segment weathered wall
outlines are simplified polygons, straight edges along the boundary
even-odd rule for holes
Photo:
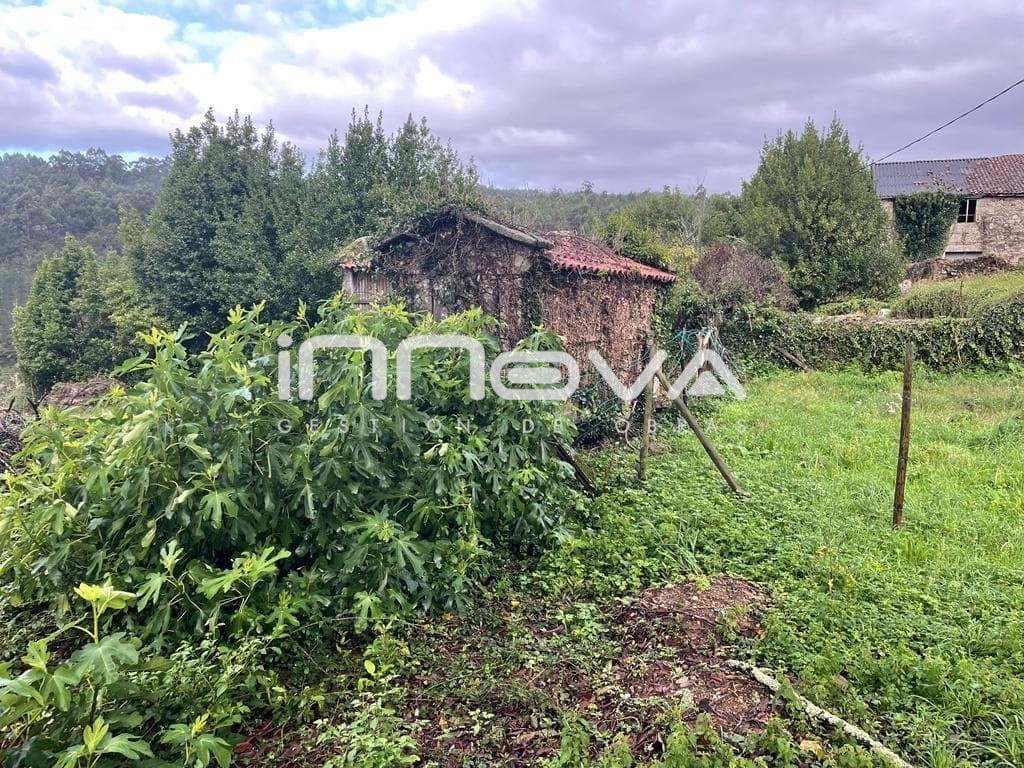
[[[544,272],[539,283],[539,296],[542,323],[562,337],[567,350],[578,360],[586,378],[593,372],[586,356],[591,348],[597,349],[620,377],[630,384],[638,373],[645,340],[645,330],[650,326],[655,298],[655,285],[649,281],[625,278],[610,278],[596,274],[549,271]]]
[[[405,247],[377,257],[378,268],[388,275],[397,293],[404,295],[416,309],[429,310],[439,317],[477,305],[501,323],[500,337],[503,347],[510,347],[530,330],[523,317],[523,279],[532,262],[532,248],[499,236],[477,225],[466,222],[443,227]]]
[[[500,334],[502,347],[507,349],[530,333],[536,321],[561,336],[567,350],[578,360],[585,381],[597,376],[587,359],[587,352],[595,347],[621,378],[631,382],[639,372],[646,330],[650,325],[656,293],[655,284],[647,280],[552,268],[539,250],[500,236],[474,224],[466,223],[443,227],[378,257],[377,268],[387,275],[397,294],[404,294],[413,306],[440,315],[478,305],[502,323]]]
[[[1013,264],[1024,263],[1024,196],[1014,198],[981,198],[977,204],[977,224],[981,230],[982,250],[985,255],[1003,259]]]
[[[1024,263],[1024,197],[982,197],[977,200],[975,223],[953,223],[949,240],[944,253],[949,256],[956,254],[979,254],[983,256],[1004,260],[1013,265]],[[891,219],[893,218],[893,201],[886,199],[881,201],[884,209]]]

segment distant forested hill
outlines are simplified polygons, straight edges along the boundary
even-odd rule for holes
[[[0,359],[11,354],[10,328],[12,307],[26,298],[36,266],[42,258],[58,249],[65,235],[74,235],[101,252],[117,246],[118,211],[121,206],[130,206],[144,215],[152,208],[168,167],[166,159],[143,158],[130,162],[99,149],[91,149],[83,153],[62,151],[47,159],[25,154],[5,154],[0,157]]]
[[[484,199],[494,212],[506,221],[538,231],[569,230],[590,236],[594,233],[595,219],[602,218],[621,212],[639,200],[654,193],[648,192],[612,193],[595,191],[589,183],[584,183],[580,189],[570,191],[558,189],[546,191],[530,189],[504,189],[489,187],[482,187]]]

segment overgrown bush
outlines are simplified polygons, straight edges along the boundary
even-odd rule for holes
[[[238,723],[245,708],[227,689],[218,690],[215,702],[200,694],[190,698],[166,696],[189,678],[189,671],[213,683],[224,678],[217,665],[151,659],[140,665],[139,641],[120,632],[105,634],[101,629],[101,617],[108,612],[124,610],[136,595],[104,585],[82,584],[75,589],[76,596],[88,603],[92,614],[66,625],[47,637],[32,641],[21,661],[21,673],[9,677],[11,664],[0,664],[0,764],[12,766],[52,765],[61,768],[111,766],[160,759],[156,764],[202,768],[215,762],[222,768],[230,763],[230,744],[216,731]],[[72,638],[84,633],[86,642],[75,648]],[[174,719],[188,712],[184,721]],[[213,711],[201,707],[213,704]]]
[[[258,309],[233,311],[228,325],[198,355],[186,352],[184,333],[151,332],[146,338],[151,350],[122,367],[141,379],[128,390],[115,390],[88,414],[75,409],[52,411],[25,432],[24,472],[7,478],[0,500],[0,580],[12,586],[11,602],[66,611],[72,588],[81,581],[106,582],[139,595],[122,624],[146,640],[220,631],[254,632],[297,623],[300,617],[351,615],[364,623],[383,615],[416,610],[461,608],[495,548],[520,550],[540,547],[559,531],[572,504],[563,482],[572,470],[555,456],[554,440],[572,438],[572,426],[554,403],[500,400],[489,391],[482,401],[469,399],[467,354],[456,350],[424,350],[412,355],[413,398],[372,400],[365,350],[338,350],[318,353],[315,400],[281,401],[276,392],[277,339],[335,333],[368,334],[387,344],[392,360],[399,341],[419,333],[458,333],[478,338],[493,355],[497,342],[487,333],[488,321],[478,310],[440,320],[421,319],[395,306],[357,313],[337,298],[320,306],[320,321],[260,322]],[[522,343],[536,347],[554,342],[540,333]]]
[[[705,249],[691,268],[690,273],[716,310],[722,311],[731,310],[744,305],[772,306],[787,310],[795,306],[796,298],[786,281],[785,276],[776,262],[761,256],[743,244],[736,242],[720,242]]]

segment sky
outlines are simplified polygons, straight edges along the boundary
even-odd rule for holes
[[[426,116],[435,133],[450,140],[463,157],[474,157],[484,182],[503,187],[576,188],[586,179],[599,189],[622,191],[673,186],[735,192],[755,170],[764,140],[814,119],[821,128],[837,115],[870,158],[879,158],[1024,77],[1024,4],[1018,0],[857,0],[780,0],[776,2],[543,0],[352,0],[263,4],[169,0],[58,0],[40,3],[0,2],[0,150],[42,152],[98,146],[112,152],[164,155],[170,132],[197,123],[210,106],[221,119],[237,109],[262,125],[272,120],[278,133],[313,157],[334,128],[344,130],[353,107],[383,111],[386,128],[395,129],[409,113]],[[1020,88],[894,159],[967,157],[1024,151],[1024,86]]]

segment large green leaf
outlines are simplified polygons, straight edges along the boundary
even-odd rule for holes
[[[137,664],[139,657],[138,652],[133,645],[126,641],[124,632],[103,637],[98,643],[90,643],[75,651],[70,660],[73,667],[81,670],[96,683],[106,685],[112,684],[120,678],[121,667]]]

